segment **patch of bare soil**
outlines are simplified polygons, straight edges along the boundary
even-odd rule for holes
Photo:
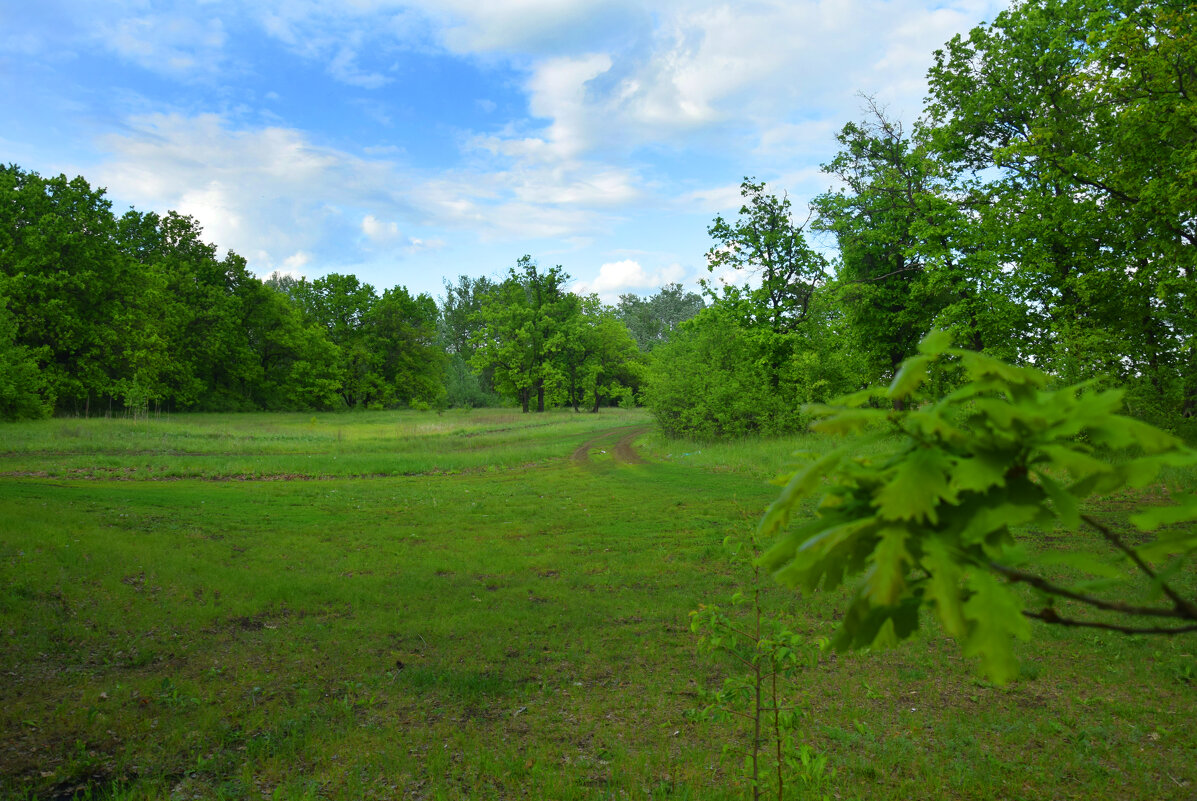
[[[610,429],[593,437],[577,447],[570,458],[575,464],[584,465],[591,464],[591,451],[605,445],[615,462],[627,464],[641,464],[643,460],[631,445],[635,439],[650,430],[651,426],[627,426]]]
[[[639,464],[644,461],[639,454],[632,446],[634,440],[648,431],[648,427],[644,427],[631,432],[622,437],[616,442],[613,453],[616,461],[622,462],[628,464]]]

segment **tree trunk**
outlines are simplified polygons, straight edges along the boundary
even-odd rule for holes
[[[545,412],[545,396],[544,379],[539,377],[536,384],[537,398],[537,412]]]

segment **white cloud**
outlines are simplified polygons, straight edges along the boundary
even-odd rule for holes
[[[611,228],[616,218],[604,209],[635,196],[634,177],[617,171],[590,172],[594,165],[579,164],[569,169],[517,168],[490,173],[463,169],[427,176],[383,156],[361,157],[312,143],[302,131],[278,127],[238,129],[221,115],[156,114],[127,119],[124,132],[104,137],[101,143],[109,155],[88,173],[118,201],[148,210],[175,210],[194,216],[204,228],[205,239],[246,256],[257,274],[295,267],[295,254],[304,254],[304,265],[322,272],[368,258],[375,252],[428,252],[446,247],[439,230],[468,228],[482,242],[530,239],[568,239]]]
[[[260,275],[291,263],[302,254],[306,264],[334,254],[341,263],[352,258],[352,253],[338,253],[333,242],[352,229],[346,214],[366,203],[399,216],[408,206],[395,192],[397,166],[385,160],[367,160],[333,149],[315,146],[299,131],[275,127],[249,130],[233,129],[221,115],[183,116],[158,114],[128,119],[124,133],[107,136],[101,141],[109,155],[92,173],[114,196],[142,208],[163,211],[171,208],[195,217],[204,228],[207,240],[245,255]],[[379,222],[377,232],[385,232],[388,224]]]
[[[328,68],[329,74],[337,80],[348,85],[369,89],[377,89],[391,82],[389,78],[379,73],[364,70],[359,67],[357,61],[358,56],[354,49],[343,45],[329,63]]]
[[[298,251],[285,259],[283,265],[281,272],[296,277],[304,276],[303,269],[311,260],[311,254],[302,251]]]
[[[648,18],[649,9],[631,0],[489,0],[483,3],[472,0],[424,0],[420,4],[428,15],[439,21],[439,36],[449,49],[458,53],[516,52],[541,54],[575,50],[585,43],[623,32],[630,23]]]
[[[384,242],[393,241],[399,237],[399,225],[395,222],[383,222],[371,214],[367,214],[362,220],[361,229],[367,238],[375,242]]]
[[[593,293],[598,294],[604,302],[613,303],[617,301],[619,295],[638,290],[655,289],[667,284],[683,280],[686,270],[677,264],[672,264],[650,273],[638,261],[627,259],[616,262],[602,263],[594,280],[576,282],[573,287],[573,291],[579,294],[586,295]]]
[[[210,240],[251,257],[258,272],[283,267],[302,253],[310,260],[298,268],[340,267],[369,256],[511,241],[576,253],[613,231],[625,232],[655,215],[662,230],[686,215],[734,214],[741,202],[737,180],[745,173],[769,181],[771,190],[790,190],[797,207],[829,181],[813,165],[835,152],[834,131],[861,114],[857,91],[871,92],[908,122],[920,105],[932,49],[1000,8],[997,0],[945,0],[933,9],[915,0],[770,0],[744,5],[715,0],[398,0],[268,0],[248,5],[217,0],[163,13],[144,0],[116,0],[87,7],[68,44],[99,43],[126,61],[180,79],[227,77],[253,64],[254,53],[235,50],[256,28],[273,39],[263,52],[284,48],[346,85],[344,102],[389,130],[354,152],[317,145],[318,134],[295,130],[293,118],[279,117],[270,128],[232,122],[265,115],[159,114],[131,118],[124,129],[100,141],[107,153],[89,177],[142,208],[174,208],[197,216]],[[457,59],[482,77],[522,89],[528,114],[502,117],[517,106],[507,94],[463,93],[451,136],[462,146],[457,162],[439,160],[435,172],[401,161],[422,150],[429,132],[408,133],[402,97],[404,50]],[[631,259],[603,264],[590,282],[597,292],[650,288],[668,280],[664,266],[647,269]],[[613,245],[642,246],[668,261],[699,256],[707,242],[660,244],[647,235],[599,245],[598,252],[615,259]],[[180,94],[174,108],[234,108],[252,102],[230,90],[218,100]],[[301,96],[301,87],[279,86],[289,102],[270,105],[280,115]],[[25,50],[44,45],[15,33],[1,35]]]
[[[184,76],[199,73],[215,73],[224,59],[224,48],[227,38],[222,20],[218,17],[198,19],[181,15],[153,14],[154,15],[121,17],[100,25],[96,30],[95,40],[124,59],[152,71]]]
[[[834,150],[833,132],[858,115],[856,93],[877,94],[908,119],[919,109],[932,50],[1001,6],[994,0],[954,0],[930,12],[917,0],[851,0],[764,3],[730,6],[720,2],[654,2],[648,7],[654,18],[635,17],[620,3],[601,4],[608,16],[626,25],[623,39],[611,40],[597,34],[566,53],[538,51],[525,35],[513,29],[541,0],[510,0],[485,4],[485,11],[470,11],[464,2],[450,5],[457,17],[440,33],[451,48],[480,50],[513,49],[530,58],[525,85],[532,117],[547,120],[539,130],[514,130],[488,138],[488,146],[496,152],[541,163],[590,158],[595,154],[627,154],[647,145],[696,145],[719,148],[740,147],[759,162],[821,157]],[[546,24],[579,24],[585,13],[580,3],[562,3]]]
[[[696,190],[686,193],[680,197],[681,205],[694,207],[703,212],[711,214],[726,214],[734,211],[743,205],[740,184],[736,183]]]
[[[439,250],[445,247],[446,243],[442,240],[438,238],[427,239],[415,238],[410,238],[408,245],[410,250],[414,252]]]

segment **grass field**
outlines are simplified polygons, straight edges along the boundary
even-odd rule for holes
[[[465,412],[302,415],[192,415],[146,420],[51,420],[0,429],[0,799],[726,799],[746,797],[733,762],[720,761],[721,747],[743,739],[732,727],[685,720],[699,687],[714,687],[730,668],[696,655],[687,614],[700,603],[721,602],[747,579],[746,569],[728,561],[721,539],[750,528],[777,490],[766,483],[794,449],[826,447],[815,437],[711,446],[663,440],[643,413],[607,410],[597,415]],[[836,799],[1197,799],[1197,637],[1156,640],[1042,627],[1022,649],[1025,677],[1002,689],[977,680],[955,645],[931,628],[925,637],[896,651],[828,656],[791,689],[805,716],[805,737],[835,771],[822,792]],[[811,637],[831,632],[840,595],[802,597],[777,589],[769,602],[792,610]],[[1135,499],[1117,498],[1091,510],[1116,524]],[[1046,532],[1038,540],[1067,548],[1068,537]]]

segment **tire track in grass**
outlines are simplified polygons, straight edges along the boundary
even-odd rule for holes
[[[651,430],[651,426],[635,425],[609,429],[587,440],[577,447],[570,458],[577,465],[592,466],[591,451],[607,443],[614,438],[619,437],[613,444],[608,444],[607,448],[615,462],[626,464],[641,464],[643,460],[631,445],[635,439]]]

